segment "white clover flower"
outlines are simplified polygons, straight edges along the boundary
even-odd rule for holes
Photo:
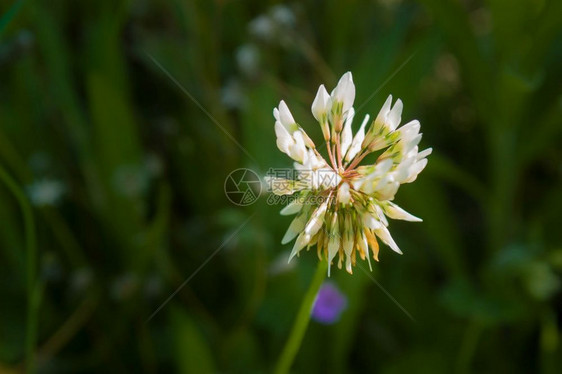
[[[374,259],[378,261],[379,246],[377,238],[397,253],[402,253],[388,230],[388,218],[417,222],[422,221],[392,202],[400,184],[413,182],[426,165],[431,147],[419,153],[418,146],[421,138],[419,121],[414,120],[400,127],[403,103],[398,99],[393,105],[392,96],[388,97],[382,108],[367,130],[369,115],[365,117],[358,131],[353,136],[352,125],[355,114],[353,107],[355,88],[351,72],[346,72],[330,95],[322,84],[311,106],[312,115],[320,124],[326,143],[327,161],[320,153],[305,131],[295,120],[285,102],[281,101],[274,113],[278,148],[295,161],[296,178],[291,180],[268,176],[269,183],[274,182],[273,192],[280,195],[295,194],[297,198],[281,211],[282,215],[296,215],[282,240],[283,245],[296,238],[289,261],[303,249],[316,245],[319,258],[327,260],[330,264],[338,256],[338,268],[344,264],[350,274],[358,256],[368,262],[370,267],[370,250]],[[361,161],[369,154],[384,149],[373,165],[360,165]]]
[[[260,54],[259,50],[255,45],[251,44],[244,44],[237,49],[236,54],[236,60],[240,70],[245,74],[249,76],[253,76],[259,71],[260,59]]]
[[[270,13],[271,13],[271,17],[279,26],[284,27],[292,27],[296,24],[296,19],[294,14],[292,10],[287,6],[283,4],[279,4],[271,8]]]
[[[258,38],[265,40],[272,40],[275,34],[275,25],[272,21],[268,16],[262,14],[252,20],[249,24],[249,29],[250,33]]]
[[[66,191],[66,187],[61,181],[49,179],[42,179],[44,180],[39,180],[28,186],[27,189],[28,195],[33,205],[38,207],[49,206],[53,206],[57,204]]]
[[[266,13],[259,15],[248,24],[249,33],[255,38],[260,41],[268,43],[276,43],[287,46],[291,41],[291,32],[295,29],[297,22],[296,16],[290,7],[282,4],[278,4],[269,9]]]

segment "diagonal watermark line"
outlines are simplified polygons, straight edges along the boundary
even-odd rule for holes
[[[366,269],[364,269],[362,265],[358,264],[358,267],[376,284],[394,303],[397,306],[414,322],[416,322],[409,312],[384,288]]]
[[[145,322],[145,324],[149,322],[174,296],[188,283],[195,277],[198,273],[217,253],[224,248],[227,243],[235,237],[238,233],[253,217],[256,214],[254,213],[244,221],[224,242],[203,262],[183,283],[162,303],[148,318]]]
[[[397,74],[401,71],[404,67],[417,53],[417,51],[415,51],[383,82],[356,110],[357,114],[360,110],[362,108],[371,100],[372,100],[375,95]]]
[[[244,153],[247,156],[257,165],[259,165],[258,161],[248,152],[246,148],[239,143],[216,119],[216,118],[211,115],[195,97],[193,97],[187,89],[173,77],[171,73],[165,68],[149,53],[145,51],[145,53],[153,62],[180,90],[194,102],[203,113],[207,115],[211,121],[225,133]]]

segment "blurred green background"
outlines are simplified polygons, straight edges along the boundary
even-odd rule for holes
[[[359,268],[352,276],[340,270],[331,277],[349,300],[340,322],[327,326],[312,322],[292,370],[299,373],[339,373],[562,372],[562,290],[562,2],[557,0],[292,1],[62,1],[1,1],[0,11],[0,373],[24,371],[26,359],[34,356],[34,369],[41,373],[98,372],[267,373],[274,366],[316,265],[316,253],[307,253],[286,267],[290,246],[279,243],[291,219],[278,215],[281,206],[268,206],[265,195],[248,208],[232,205],[222,192],[225,178],[234,168],[249,167],[264,175],[269,167],[291,167],[289,159],[276,149],[272,110],[283,98],[310,135],[320,143],[321,133],[309,110],[318,86],[324,82],[330,90],[345,71],[352,71],[357,89],[356,107],[370,98],[358,115],[376,114],[389,93],[404,100],[403,120],[420,119],[423,133],[422,148],[433,147],[428,166],[415,183],[401,187],[396,202],[425,221],[419,224],[392,222],[389,229],[405,254],[400,257],[384,247],[371,275],[412,315],[413,321]],[[154,311],[198,269],[197,274],[147,323]]]

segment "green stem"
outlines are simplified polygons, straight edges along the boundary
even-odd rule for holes
[[[317,294],[327,274],[327,261],[319,261],[318,266],[308,290],[303,300],[286,344],[277,363],[275,373],[278,374],[288,373],[297,354],[309,323],[311,311]]]
[[[5,169],[0,164],[0,179],[7,187],[14,196],[21,208],[24,224],[24,228],[26,244],[26,272],[28,308],[27,313],[26,346],[26,370],[29,374],[34,371],[34,355],[36,339],[37,323],[37,315],[40,296],[40,291],[35,282],[36,276],[36,248],[35,225],[32,209],[23,191]]]
[[[461,349],[459,355],[457,363],[457,373],[469,373],[471,372],[470,368],[472,360],[477,348],[479,340],[484,328],[480,322],[474,320],[469,323],[466,329],[464,337],[461,345]]]

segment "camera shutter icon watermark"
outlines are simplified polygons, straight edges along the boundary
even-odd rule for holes
[[[247,206],[253,204],[259,197],[261,193],[262,185],[260,178],[254,171],[245,168],[241,168],[233,171],[229,174],[225,180],[224,187],[224,191],[227,198],[234,204],[240,206]]]

